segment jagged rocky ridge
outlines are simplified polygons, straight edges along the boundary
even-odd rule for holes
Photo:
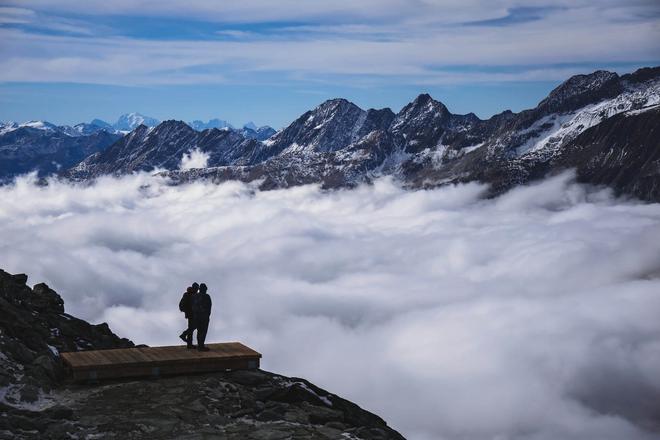
[[[454,115],[440,102],[425,94],[419,96],[395,115],[390,109],[364,110],[344,99],[329,100],[304,114],[287,127],[263,141],[240,132],[212,129],[197,132],[182,122],[166,121],[154,128],[139,127],[104,151],[94,154],[62,175],[68,178],[85,181],[106,174],[119,175],[141,170],[159,170],[176,184],[198,179],[220,182],[232,179],[258,183],[261,189],[281,188],[299,184],[318,183],[327,188],[350,187],[388,174],[411,188],[429,188],[450,183],[480,181],[491,185],[491,194],[497,194],[510,188],[567,168],[588,169],[592,172],[577,172],[581,182],[611,185],[618,194],[629,194],[642,199],[658,201],[657,189],[660,179],[660,165],[654,155],[660,140],[643,134],[660,123],[656,106],[660,105],[660,66],[624,75],[603,71],[572,77],[556,88],[534,108],[517,113],[506,111],[483,121],[473,114]],[[179,170],[182,156],[196,149],[208,155],[206,168]],[[626,114],[625,131],[605,133],[590,129],[620,114]],[[610,171],[625,167],[629,171],[616,178],[611,177],[613,172],[599,173],[593,168],[606,165]],[[645,167],[642,173],[630,168],[629,162]],[[593,161],[591,155],[611,157],[605,161]],[[587,138],[589,134],[599,136],[599,142]],[[577,154],[588,145],[589,154]],[[644,138],[644,146],[633,141]],[[613,127],[623,131],[624,123]]]
[[[44,283],[28,287],[26,274],[12,275],[0,269],[0,439],[200,439],[207,438],[240,439],[404,439],[379,417],[300,378],[290,378],[260,370],[238,371],[162,378],[157,380],[121,380],[92,385],[75,385],[67,382],[66,374],[58,353],[66,351],[133,347],[133,343],[112,333],[106,324],[92,325],[65,313],[62,298]]]

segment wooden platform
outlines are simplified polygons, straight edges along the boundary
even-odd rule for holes
[[[172,375],[203,372],[222,371],[230,369],[255,369],[259,367],[261,354],[238,342],[207,344],[211,351],[201,352],[195,349],[188,349],[184,346],[145,347],[121,349],[99,350],[61,353],[61,357],[68,368],[74,381],[94,381],[102,379]]]

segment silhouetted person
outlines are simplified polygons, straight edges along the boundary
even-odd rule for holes
[[[212,304],[211,298],[207,293],[207,287],[203,282],[199,287],[199,292],[192,296],[192,308],[195,321],[195,326],[197,330],[198,351],[209,351],[209,348],[204,345],[205,339],[207,334],[211,310]]]
[[[188,287],[181,299],[179,305],[180,310],[185,313],[185,317],[188,321],[187,329],[183,331],[180,337],[187,344],[187,348],[191,349],[195,347],[192,342],[193,334],[195,327],[195,323],[192,305],[193,299],[199,289],[199,285],[195,282],[192,286]]]

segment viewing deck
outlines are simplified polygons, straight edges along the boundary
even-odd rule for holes
[[[194,373],[221,371],[236,369],[255,369],[259,367],[261,354],[238,342],[207,344],[211,351],[201,352],[195,349],[187,349],[185,345],[176,346],[148,347],[70,352],[61,353],[62,359],[71,372],[72,379],[78,382],[135,377],[154,377]]]

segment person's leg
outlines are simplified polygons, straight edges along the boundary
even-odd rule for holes
[[[206,336],[208,329],[209,321],[207,318],[206,320],[200,321],[198,326],[197,329],[197,335],[198,349],[202,349],[206,346],[204,345]]]
[[[188,341],[188,336],[189,332],[190,324],[188,324],[188,328],[185,329],[179,336],[180,339],[187,343]]]
[[[186,333],[186,342],[188,347],[191,348],[193,347],[193,333],[195,329],[195,324],[193,319],[189,317],[188,322],[188,327],[185,333]]]

